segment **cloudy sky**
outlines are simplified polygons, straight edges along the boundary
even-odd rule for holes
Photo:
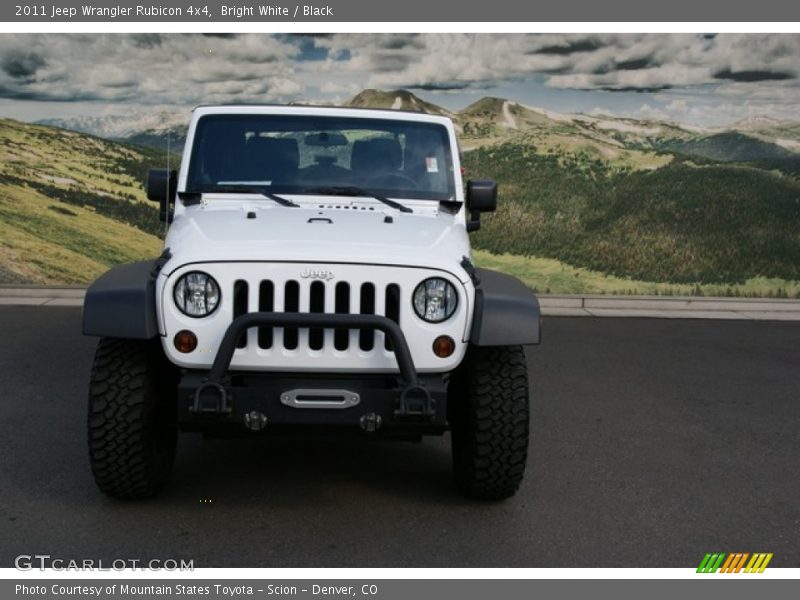
[[[158,108],[185,109],[200,103],[318,101],[345,100],[364,88],[409,89],[426,99],[456,111],[485,95],[503,96],[527,104],[564,112],[605,113],[623,116],[667,119],[699,125],[720,125],[755,114],[800,120],[800,34],[689,34],[339,34],[314,36],[277,34],[207,35],[175,34],[0,34],[0,116],[29,120],[63,116],[115,114]]]

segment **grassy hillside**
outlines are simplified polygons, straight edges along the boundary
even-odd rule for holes
[[[84,283],[92,280],[112,265],[155,256],[160,250],[159,235],[162,229],[155,206],[145,200],[142,182],[148,166],[160,164],[162,158],[154,151],[137,149],[79,133],[3,119],[0,123],[0,265],[0,283]]]
[[[481,250],[474,250],[473,257],[478,266],[498,270],[515,276],[539,293],[577,294],[691,296],[800,298],[800,281],[789,281],[778,278],[752,277],[738,284],[678,284],[648,281],[619,277],[588,269],[575,267],[554,259],[538,257],[529,257],[506,254],[498,255]]]
[[[485,227],[473,238],[477,247],[499,254],[547,257],[616,276],[657,282],[735,284],[757,277],[800,280],[800,183],[793,178],[745,166],[718,164],[699,166],[681,160],[652,171],[621,172],[610,170],[601,161],[538,155],[528,147],[509,143],[466,153],[465,162],[471,177],[491,177],[502,183],[498,213],[486,219]]]
[[[511,143],[541,155],[556,156],[565,164],[573,162],[598,161],[610,169],[625,170],[652,170],[668,164],[673,156],[660,150],[643,137],[660,130],[654,127],[645,128],[607,119],[598,119],[589,117],[575,118],[548,113],[499,98],[483,98],[457,113],[455,122],[461,131],[459,135],[463,151],[469,152],[477,148],[484,148]]]

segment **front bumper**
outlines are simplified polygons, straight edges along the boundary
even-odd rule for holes
[[[360,428],[364,431],[401,434],[441,433],[446,427],[447,377],[439,374],[418,375],[404,335],[398,324],[386,317],[375,315],[258,312],[246,314],[234,320],[226,330],[210,371],[188,371],[180,381],[178,396],[178,417],[181,428],[199,430],[228,426],[245,427],[253,431],[266,431],[292,426]],[[237,341],[248,329],[260,326],[312,328],[370,329],[383,332],[390,340],[400,375],[351,374],[339,375],[310,373],[301,375],[282,372],[229,372]]]

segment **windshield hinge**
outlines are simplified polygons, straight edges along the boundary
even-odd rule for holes
[[[474,285],[476,286],[480,285],[480,280],[477,274],[477,270],[473,264],[467,256],[463,256],[460,264],[470,277]]]
[[[167,246],[157,260],[155,261],[154,266],[150,273],[150,276],[152,279],[156,279],[159,273],[172,256],[171,251]]]
[[[178,192],[178,196],[185,206],[188,206],[200,204],[202,199],[202,193],[198,192]]]
[[[450,214],[455,214],[461,209],[462,202],[458,201],[450,200],[442,200],[438,202],[440,206],[443,211]]]

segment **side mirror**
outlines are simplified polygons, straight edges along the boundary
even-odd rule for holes
[[[480,230],[480,213],[485,212],[492,212],[496,210],[497,202],[497,193],[498,187],[495,181],[489,180],[468,180],[466,188],[466,207],[469,212],[469,219],[467,222],[467,231],[470,232]]]
[[[163,222],[170,222],[172,217],[170,205],[175,193],[177,186],[177,171],[173,170],[159,169],[149,169],[147,177],[146,190],[148,199],[159,202],[160,204],[160,220]]]

